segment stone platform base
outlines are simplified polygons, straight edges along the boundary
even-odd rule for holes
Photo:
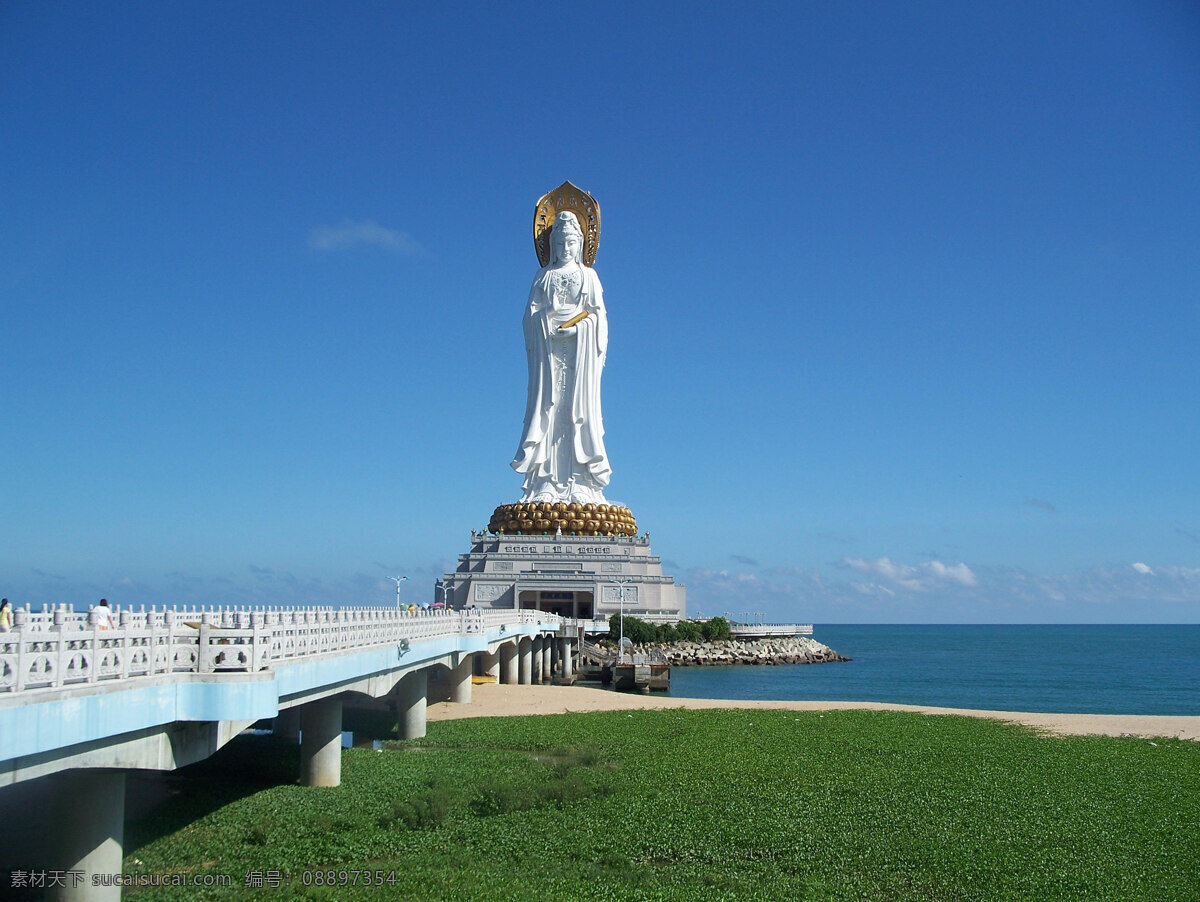
[[[498,506],[494,511],[488,526],[489,533],[504,535],[555,535],[560,532],[565,536],[637,536],[637,524],[630,510],[624,506],[612,504],[584,504],[577,502],[525,502]]]
[[[441,585],[447,604],[455,608],[538,610],[584,620],[615,616],[622,612],[656,622],[673,622],[686,618],[686,588],[663,573],[661,559],[650,551],[648,536],[572,536],[472,533],[470,551],[459,555],[456,571],[444,574]]]

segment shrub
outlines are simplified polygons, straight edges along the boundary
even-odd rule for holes
[[[491,816],[524,809],[530,806],[529,794],[518,787],[505,783],[495,782],[480,786],[477,794],[470,804],[471,811],[480,816]]]
[[[380,825],[386,827],[402,825],[411,830],[431,829],[441,824],[446,818],[450,809],[450,799],[448,794],[440,789],[432,789],[412,799],[395,800],[392,804],[392,813],[380,818]]]
[[[247,845],[260,847],[268,845],[270,841],[270,825],[268,821],[264,820],[260,820],[251,826],[244,836],[244,840]]]
[[[627,615],[624,618],[623,632],[625,637],[635,644],[647,644],[655,641],[657,633],[655,626],[633,616]],[[621,617],[612,615],[609,620],[609,637],[615,641],[619,638],[621,631]]]
[[[676,624],[663,624],[655,625],[633,616],[627,614],[624,618],[624,636],[636,645],[642,645],[656,642],[671,643],[682,641],[693,642],[723,640],[731,638],[730,624],[724,617],[715,617],[703,622],[689,621],[682,621]],[[608,638],[615,643],[618,639],[621,631],[620,618],[615,615],[610,617]]]
[[[731,630],[728,621],[723,617],[718,616],[710,619],[702,624],[701,628],[704,639],[708,641],[727,640],[731,638]]]
[[[701,625],[694,621],[682,621],[677,624],[675,628],[678,641],[694,642],[698,642],[702,641],[704,637]]]
[[[593,767],[601,763],[602,757],[601,751],[595,744],[577,747],[570,747],[558,746],[551,750],[548,756],[539,756],[537,760],[551,764],[559,773],[565,773],[577,767]]]
[[[538,788],[537,792],[538,800],[541,804],[556,804],[560,806],[585,799],[590,796],[589,788],[579,775],[574,773],[570,773],[562,776],[549,783]]]

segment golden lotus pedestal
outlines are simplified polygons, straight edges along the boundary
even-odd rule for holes
[[[585,504],[577,502],[524,502],[499,506],[494,511],[488,525],[489,533],[504,535],[556,535],[560,533],[564,536],[619,536],[632,537],[637,535],[637,523],[628,507],[614,504]]]

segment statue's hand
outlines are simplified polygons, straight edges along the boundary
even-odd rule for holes
[[[576,326],[572,325],[573,326],[560,326],[555,330],[556,334],[571,335],[576,332]]]

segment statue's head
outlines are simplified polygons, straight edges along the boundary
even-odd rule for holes
[[[551,263],[564,263],[570,261],[581,263],[584,239],[582,230],[574,213],[567,211],[562,211],[556,217],[551,238]]]

